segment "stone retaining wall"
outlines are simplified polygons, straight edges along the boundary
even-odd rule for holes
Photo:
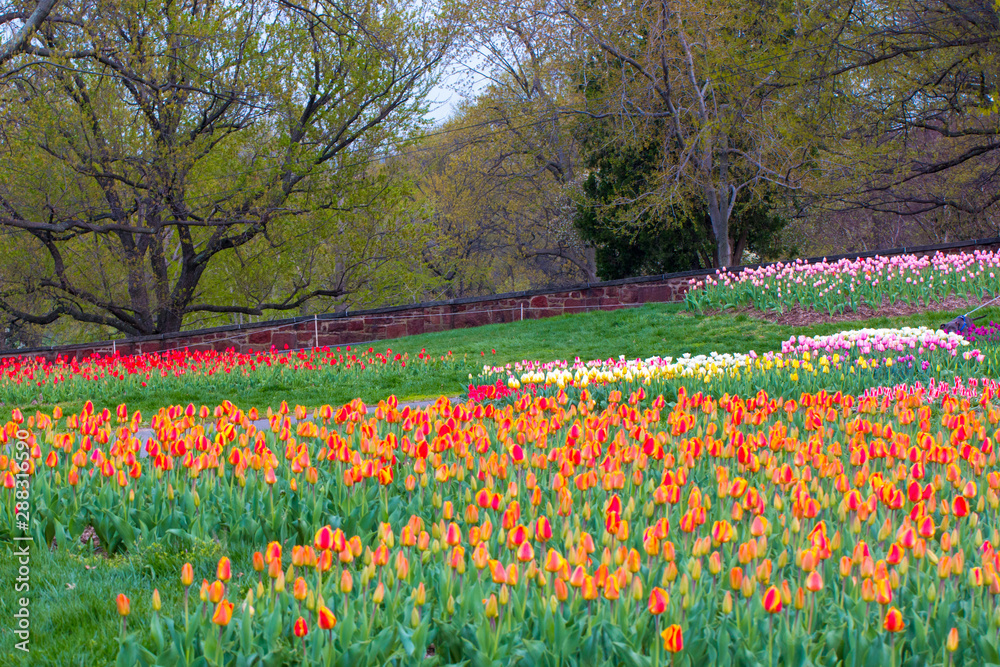
[[[315,345],[332,347],[391,339],[409,335],[599,310],[612,310],[644,304],[681,301],[692,279],[700,279],[715,271],[691,271],[680,273],[587,284],[552,290],[539,290],[370,310],[279,320],[247,325],[235,325],[114,341],[23,350],[0,351],[0,356],[30,355],[51,358],[57,356],[82,358],[92,354],[139,354],[186,348],[197,350],[234,348],[241,352],[306,348]],[[942,252],[950,253],[1000,249],[1000,237],[974,241],[809,259],[815,261],[905,254],[919,256]]]

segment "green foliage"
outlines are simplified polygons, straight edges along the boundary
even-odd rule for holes
[[[0,306],[19,321],[43,325],[65,318],[130,335],[146,335],[276,311],[327,310],[340,303],[371,304],[406,290],[406,276],[421,268],[412,258],[424,239],[426,227],[412,222],[408,179],[385,161],[386,154],[404,147],[423,124],[424,99],[447,43],[447,17],[421,6],[387,7],[365,0],[302,6],[278,2],[223,4],[188,2],[128,2],[107,7],[86,4],[66,8],[67,18],[49,26],[48,47],[18,56],[8,64],[19,72],[21,84],[0,89],[0,126],[4,130],[0,187],[5,214],[0,236],[20,250],[1,259]]]
[[[655,137],[640,145],[617,145],[604,137],[601,145],[593,149],[588,158],[589,174],[582,186],[575,223],[583,239],[595,246],[598,274],[604,279],[617,279],[631,276],[660,274],[717,266],[715,251],[717,245],[706,203],[694,193],[687,200],[663,204],[650,194],[663,161],[661,144]],[[749,190],[744,190],[733,210],[729,225],[733,263],[738,265],[748,251],[757,262],[783,254],[780,233],[788,221],[773,211],[774,202],[779,199],[777,192],[767,192],[761,200],[753,201]],[[601,133],[595,133],[589,143],[594,144]]]

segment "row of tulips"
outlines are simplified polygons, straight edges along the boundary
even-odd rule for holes
[[[215,409],[169,408],[152,417],[155,435],[143,445],[133,434],[141,418],[120,410],[67,415],[14,415],[0,436],[8,441],[24,428],[33,446],[28,466],[0,458],[0,469],[31,474],[37,539],[73,544],[86,525],[158,540],[215,537],[268,546],[256,560],[259,582],[234,590],[222,563],[192,609],[155,610],[146,632],[129,634],[123,622],[123,664],[249,664],[303,651],[310,662],[481,663],[695,664],[982,663],[998,662],[996,595],[1000,594],[1000,473],[994,448],[1000,411],[990,386],[973,399],[948,395],[932,400],[922,388],[864,397],[821,391],[790,398],[761,391],[742,397],[679,390],[673,405],[639,387],[628,393],[612,390],[600,407],[587,388],[571,387],[552,396],[521,396],[508,405],[438,402],[424,409],[401,409],[390,398],[370,413],[359,402],[310,414],[302,407],[269,415],[270,429],[256,430],[252,413],[227,402]],[[6,521],[12,521],[13,492],[2,490]]]
[[[859,394],[874,386],[925,383],[943,377],[977,377],[981,372],[982,351],[973,348],[963,336],[920,327],[896,329],[866,329],[842,332],[831,336],[794,337],[783,343],[781,351],[762,353],[732,353],[640,359],[628,359],[541,363],[528,361],[504,366],[484,366],[481,378],[505,377],[511,391],[552,391],[570,386],[580,387],[599,386],[623,389],[637,383],[671,395],[681,385],[689,391],[709,390],[747,395],[762,389],[776,395],[793,386],[800,391],[837,390]]]
[[[25,406],[33,401],[50,404],[91,399],[109,403],[121,396],[155,396],[182,390],[213,394],[232,395],[266,385],[296,386],[300,384],[317,385],[362,382],[373,374],[411,375],[432,366],[455,363],[452,354],[431,355],[422,350],[414,357],[388,349],[379,353],[373,348],[362,349],[346,346],[287,351],[272,350],[243,353],[230,349],[223,351],[192,351],[187,349],[132,355],[92,355],[79,360],[74,357],[57,357],[54,361],[39,357],[19,356],[0,359],[0,403]]]
[[[857,310],[862,305],[877,309],[885,302],[894,303],[900,301],[915,305],[928,305],[954,295],[972,300],[997,295],[997,277],[1000,273],[1000,251],[976,251],[971,253],[947,254],[940,253],[921,257],[906,255],[811,263],[799,260],[731,272],[723,268],[703,280],[692,279],[685,300],[691,309],[699,311],[739,307],[752,307],[760,310],[782,312],[795,308],[838,314]]]

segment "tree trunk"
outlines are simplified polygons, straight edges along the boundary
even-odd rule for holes
[[[719,192],[714,188],[706,187],[705,192],[709,215],[716,240],[716,263],[718,268],[731,266],[731,254],[729,236],[729,215],[732,208],[720,201]]]
[[[748,239],[748,230],[744,228],[739,237],[732,252],[732,256],[731,258],[733,265],[739,266],[742,262]]]

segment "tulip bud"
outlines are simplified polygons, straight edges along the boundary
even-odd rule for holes
[[[637,602],[641,601],[643,598],[643,586],[640,577],[633,577],[631,585],[631,591],[633,600]],[[565,584],[559,580],[563,585],[565,588]]]
[[[952,653],[956,651],[958,647],[959,637],[957,628],[952,627],[947,636],[946,645],[947,650]]]
[[[804,589],[800,585],[797,589],[794,596],[794,605],[797,610],[801,610],[805,604],[805,593]]]
[[[342,574],[341,579],[340,585],[340,589],[342,593],[347,594],[351,592],[353,588],[353,576],[349,570],[345,569]]]

